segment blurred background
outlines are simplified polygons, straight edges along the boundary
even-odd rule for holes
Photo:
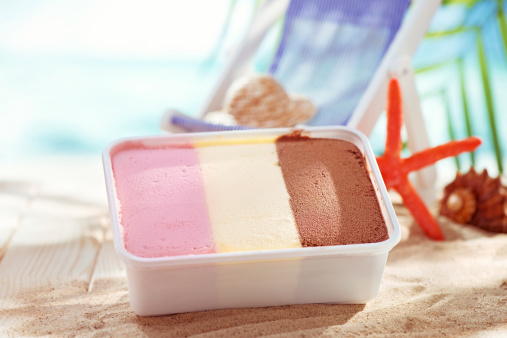
[[[26,1],[4,0],[0,4],[0,154],[3,164],[19,158],[55,155],[84,155],[99,156],[108,143],[120,137],[163,134],[158,125],[162,114],[169,106],[193,116],[210,90],[226,60],[228,53],[242,35],[249,21],[262,1],[252,0],[156,0],[134,1],[105,0],[97,1],[30,0]],[[507,28],[504,10],[505,2],[500,0],[447,0],[438,12],[413,61],[417,76],[417,85],[432,146],[471,135],[481,136],[485,144],[475,153],[441,161],[438,166],[440,171],[454,175],[456,169],[467,170],[472,163],[480,170],[487,168],[494,177],[505,169],[507,153]],[[255,58],[254,69],[260,72],[266,71],[275,51],[281,28],[281,20],[267,36]],[[385,121],[385,116],[379,120],[370,139],[375,152],[380,154],[384,147]]]

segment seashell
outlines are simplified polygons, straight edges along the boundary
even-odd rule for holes
[[[470,189],[458,188],[450,193],[443,204],[442,203],[441,214],[444,215],[458,223],[465,224],[471,220],[475,213],[477,209],[476,197]]]
[[[204,116],[205,121],[215,123],[224,121],[230,125],[236,124],[262,128],[283,127],[292,127],[307,121],[315,115],[317,108],[310,99],[301,95],[293,94],[289,95],[285,90],[274,78],[269,75],[258,75],[254,76],[241,78],[232,83],[225,96],[222,111],[209,113]]]
[[[444,189],[444,196],[441,202],[440,214],[462,224],[471,224],[488,231],[507,233],[507,189],[501,183],[500,177],[495,178],[491,178],[486,169],[481,173],[477,173],[472,167],[467,174],[462,174],[458,172],[454,181],[447,185]]]

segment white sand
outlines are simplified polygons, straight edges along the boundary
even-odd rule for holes
[[[433,242],[426,238],[412,220],[405,208],[397,204],[395,208],[403,231],[402,241],[390,253],[378,296],[366,305],[328,305],[318,304],[246,309],[231,309],[145,318],[136,316],[131,310],[124,272],[115,277],[97,277],[90,292],[86,290],[89,283],[68,278],[60,278],[43,287],[21,288],[21,292],[13,293],[9,286],[9,276],[0,275],[0,334],[10,336],[139,336],[188,336],[195,335],[224,337],[237,336],[245,337],[264,335],[295,336],[372,336],[376,337],[417,336],[507,336],[507,235],[487,233],[474,227],[451,224],[440,217],[440,222],[447,238],[446,242]],[[103,195],[99,188],[93,187],[94,195]],[[110,245],[110,236],[106,235],[106,244]],[[8,299],[2,299],[2,294],[10,295]],[[102,178],[99,170],[96,179]]]
[[[87,293],[84,285],[64,284],[36,290],[20,292],[17,297],[18,306],[7,310],[0,310],[0,316],[11,316],[19,320],[8,332],[14,335],[29,336],[49,335],[66,336],[140,336],[186,336],[200,334],[207,336],[241,336],[276,335],[289,336],[350,335],[392,336],[409,334],[426,336],[507,335],[507,235],[492,235],[473,228],[444,223],[443,227],[448,241],[439,243],[427,240],[417,228],[404,226],[406,238],[391,252],[378,296],[366,305],[326,305],[318,304],[249,309],[231,309],[146,318],[136,316],[130,308],[125,278],[100,280],[96,282],[92,291]],[[405,224],[409,217],[401,216],[400,220]],[[399,213],[404,211],[397,207]]]

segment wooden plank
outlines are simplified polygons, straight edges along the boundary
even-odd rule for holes
[[[89,218],[83,217],[84,210],[76,207],[70,208],[68,212],[75,216],[64,217],[65,206],[60,203],[37,200],[33,201],[34,211],[29,210],[9,244],[8,248],[3,259],[0,263],[0,309],[6,310],[26,307],[27,299],[26,294],[31,292],[34,301],[43,297],[40,293],[45,294],[50,286],[60,289],[80,289],[85,293],[91,278],[101,244],[103,240],[103,228],[95,216]],[[0,336],[11,327],[19,327],[25,319],[21,312],[14,316],[0,316]]]
[[[102,165],[100,156],[96,155],[90,157],[80,156],[72,156],[44,157],[31,159],[25,158],[14,161],[7,166],[0,166],[0,183],[12,184],[16,182],[28,182],[38,184],[44,192],[43,193],[55,199],[63,199],[66,201],[74,201],[84,204],[100,205],[106,207],[107,203]]]
[[[99,254],[97,260],[89,288],[89,291],[94,291],[94,286],[99,282],[107,281],[111,279],[126,279],[126,272],[124,263],[119,258],[115,250],[112,238],[112,231],[108,228]],[[109,227],[109,224],[106,225]]]
[[[4,255],[9,241],[13,235],[28,207],[30,202],[37,192],[37,188],[36,185],[26,182],[0,182],[0,262]]]
[[[16,233],[11,238],[8,248],[0,265],[0,280],[15,281],[19,279],[31,281],[50,280],[66,278],[70,279],[75,278],[89,282],[100,246],[103,240],[105,220],[108,216],[103,175],[99,157],[61,157],[57,158],[46,158],[16,162],[11,166],[0,168],[0,173],[6,184],[12,186],[16,181],[33,182],[41,189],[33,200],[28,211],[23,211],[24,215]],[[13,224],[13,216],[8,216],[11,218],[9,224]]]
[[[0,265],[0,280],[3,286],[8,282],[14,290],[22,286],[21,281],[35,284],[44,281],[48,283],[66,280],[75,280],[89,282],[97,254],[103,239],[103,228],[94,214],[89,217],[82,216],[84,211],[77,208],[67,208],[64,204],[45,201],[35,200],[33,210],[29,210],[16,233],[15,233]],[[63,213],[76,214],[71,216],[64,217]]]
[[[3,258],[0,262],[0,310],[10,315],[0,316],[0,336],[11,334],[10,328],[22,325],[25,319],[23,308],[36,301],[42,302],[50,290],[55,289],[62,291],[71,290],[86,293],[90,282],[104,237],[106,220],[108,215],[100,158],[91,161],[83,159],[52,160],[20,165],[17,171],[5,172],[5,168],[0,171],[7,182],[15,182],[18,178],[37,183],[41,190],[35,197],[29,197],[19,194],[14,197],[8,195],[9,203],[2,208],[13,210],[10,215],[0,216],[0,220],[4,220],[2,228],[16,228],[15,232],[2,237],[3,243],[8,242],[4,250]],[[28,205],[27,198],[32,198]]]

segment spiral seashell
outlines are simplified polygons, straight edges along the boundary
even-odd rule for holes
[[[242,125],[265,128],[282,127],[292,127],[305,122],[312,118],[316,113],[318,109],[310,99],[302,95],[287,93],[281,84],[276,81],[271,75],[257,75],[238,79],[231,85],[226,94],[223,103],[222,114],[231,116],[228,121],[233,121],[237,124]]]
[[[502,185],[499,177],[493,179],[488,174],[487,169],[481,173],[477,173],[472,167],[469,172],[465,174],[457,173],[456,179],[444,188],[444,196],[441,202],[440,214],[462,224],[471,224],[488,231],[507,233],[507,188]]]
[[[444,215],[458,223],[465,224],[471,220],[475,213],[477,209],[476,196],[469,190],[471,189],[459,188],[448,195],[442,205],[441,214]]]

